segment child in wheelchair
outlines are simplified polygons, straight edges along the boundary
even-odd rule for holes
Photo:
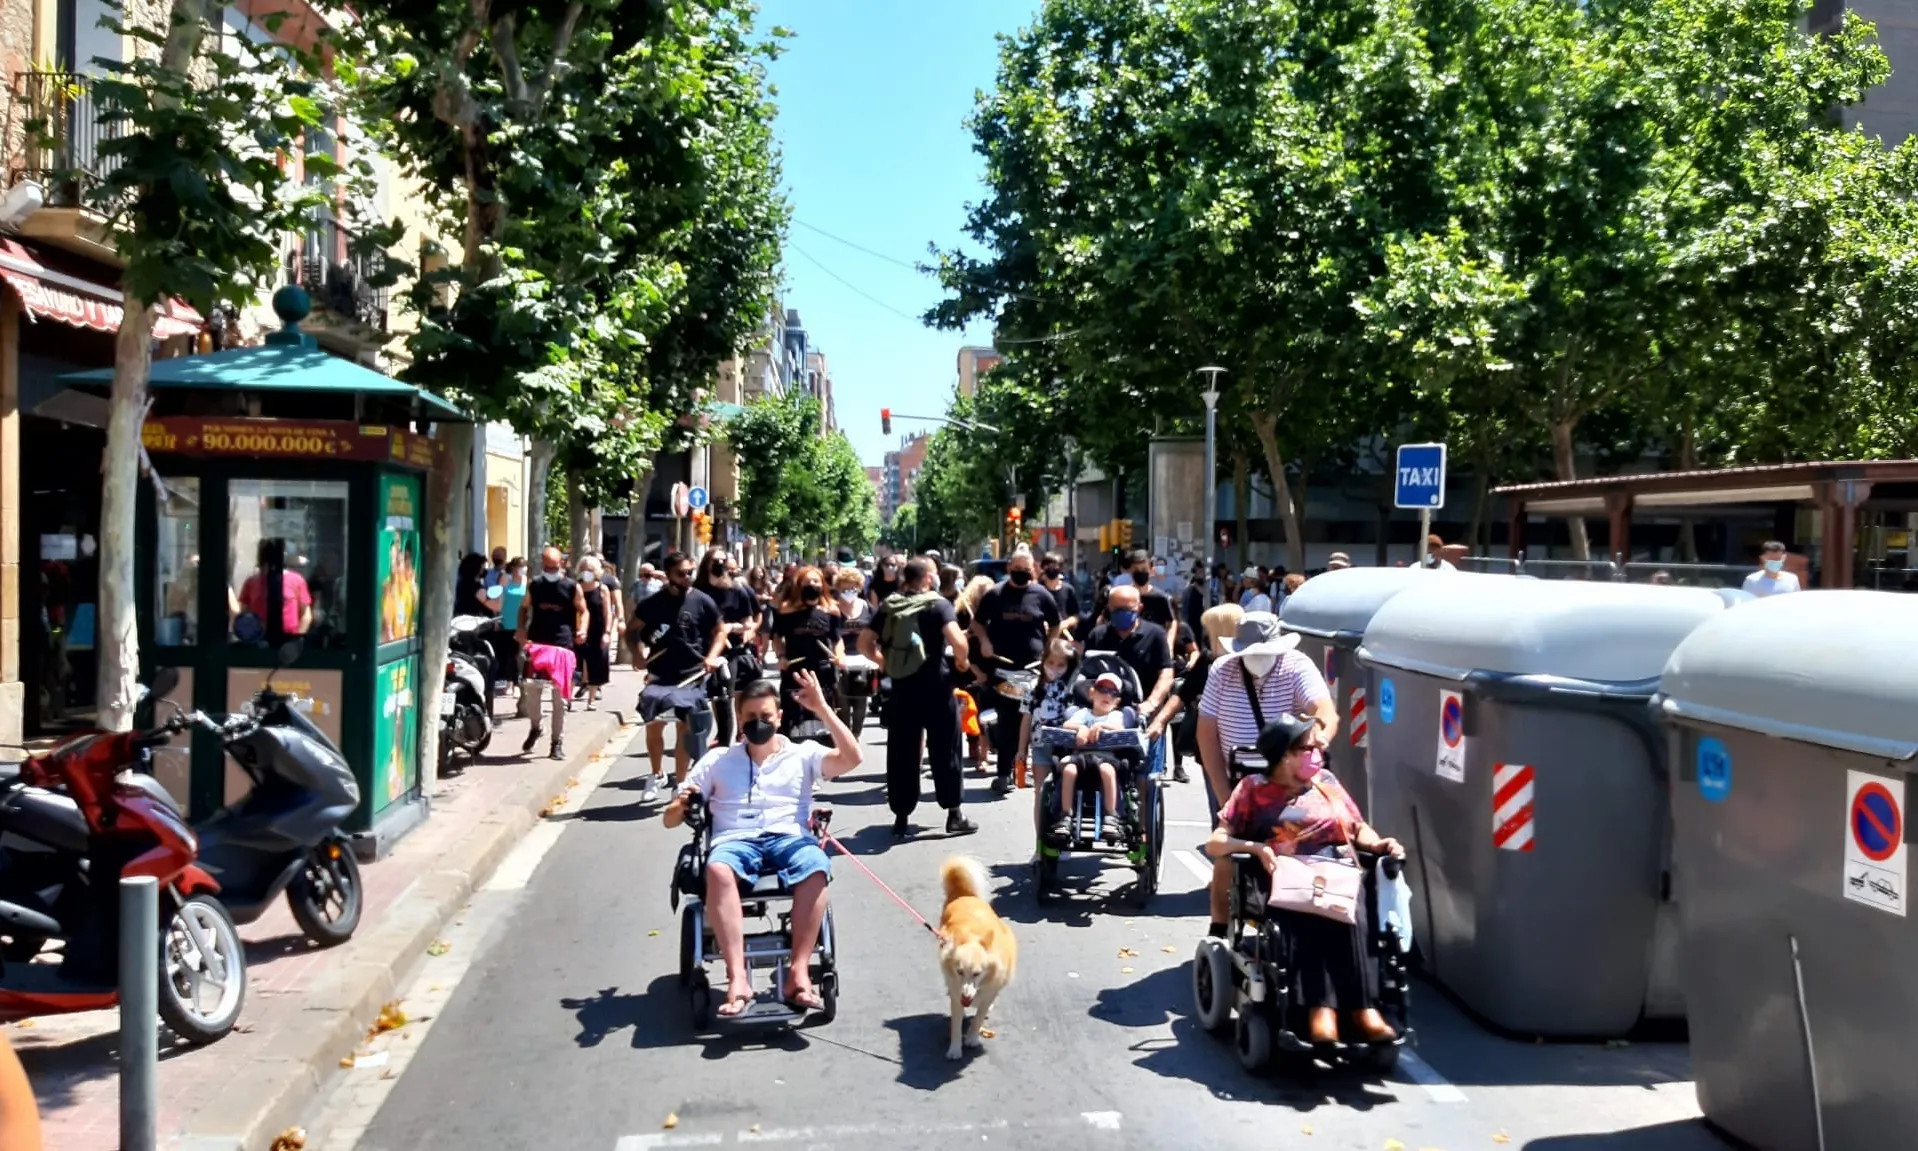
[[[1079,709],[1066,719],[1062,727],[1074,733],[1077,749],[1093,749],[1103,733],[1138,729],[1137,715],[1128,708],[1122,708],[1123,683],[1115,673],[1103,672],[1093,681],[1090,706]],[[1112,756],[1093,754],[1068,754],[1059,766],[1060,782],[1059,792],[1062,811],[1070,811],[1076,805],[1078,778],[1082,765],[1095,768],[1098,775],[1104,815],[1100,832],[1106,843],[1116,845],[1122,841],[1124,833],[1119,814],[1119,785],[1116,765]],[[1066,817],[1062,814],[1054,828],[1055,835],[1066,835]]]

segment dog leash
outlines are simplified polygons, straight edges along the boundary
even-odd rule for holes
[[[820,835],[826,842],[835,847],[922,926],[937,939],[942,939],[939,930],[932,924],[908,902],[899,895],[828,831],[821,827]]]

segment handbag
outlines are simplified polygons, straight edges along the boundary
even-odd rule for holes
[[[1363,871],[1358,865],[1335,859],[1302,859],[1296,856],[1279,855],[1273,872],[1268,906],[1276,909],[1307,913],[1350,925],[1356,924],[1358,907],[1363,891]],[[1343,821],[1334,816],[1347,848],[1352,846]],[[1323,789],[1316,783],[1312,787],[1324,795]]]

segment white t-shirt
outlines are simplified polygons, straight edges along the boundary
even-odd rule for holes
[[[1768,578],[1771,574],[1761,569],[1748,575],[1743,582],[1743,590],[1755,596],[1765,596],[1801,591],[1797,575],[1787,570],[1777,573],[1776,578]]]
[[[822,765],[833,749],[811,742],[795,743],[781,736],[775,749],[762,764],[753,764],[745,742],[707,752],[690,770],[680,791],[698,790],[706,800],[711,820],[711,844],[766,835],[807,834],[814,787],[821,777]]]

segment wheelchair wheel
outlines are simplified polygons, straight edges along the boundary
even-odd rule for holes
[[[701,966],[698,962],[699,942],[695,937],[694,917],[689,911],[681,915],[680,932],[680,959],[679,982],[682,987],[690,987],[695,971]]]
[[[1050,904],[1058,888],[1058,856],[1042,854],[1034,866],[1034,885],[1035,901],[1042,906]]]
[[[1144,861],[1138,869],[1138,881],[1135,888],[1135,902],[1143,909],[1159,888],[1162,872],[1164,829],[1164,799],[1156,779],[1148,779],[1141,787],[1141,818],[1144,840]]]
[[[1271,1059],[1273,1038],[1271,1024],[1264,1014],[1255,1009],[1238,1015],[1235,1033],[1235,1048],[1242,1066],[1245,1070],[1256,1073],[1266,1069]]]
[[[1235,992],[1233,965],[1222,941],[1209,937],[1201,940],[1195,952],[1192,964],[1192,980],[1196,1018],[1205,1031],[1218,1033],[1231,1018]]]
[[[703,971],[695,974],[689,983],[688,999],[692,1024],[697,1032],[706,1030],[713,1025],[715,1007],[712,989]]]
[[[819,1011],[814,1013],[819,1022],[828,1024],[836,1020],[838,989],[838,979],[836,971],[823,972],[817,983],[822,1005]]]

